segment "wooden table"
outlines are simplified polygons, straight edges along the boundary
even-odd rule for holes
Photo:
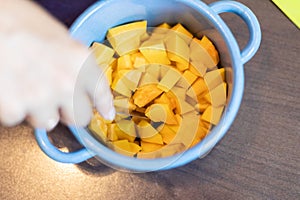
[[[198,159],[187,165],[173,170],[140,174],[133,174],[116,171],[93,160],[76,165],[61,164],[49,159],[39,148],[34,138],[32,129],[25,124],[12,128],[0,127],[0,199],[90,199],[290,199],[300,199],[300,74],[300,32],[272,2],[267,0],[239,0],[254,11],[260,22],[262,31],[262,44],[254,58],[244,66],[245,70],[245,93],[239,113],[235,121],[225,137],[205,159]],[[248,39],[248,33],[245,25],[239,18],[232,14],[221,14],[223,18],[229,25],[242,48]],[[50,135],[57,146],[67,146],[76,149],[81,147],[61,125]],[[73,13],[73,15],[58,15],[67,25],[80,13]],[[71,12],[66,3],[65,13]],[[56,8],[48,4],[49,10]]]

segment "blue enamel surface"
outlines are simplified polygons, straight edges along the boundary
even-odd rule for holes
[[[50,157],[55,160],[59,162],[67,163],[71,163],[73,164],[82,162],[94,156],[95,155],[94,153],[89,151],[85,148],[82,149],[75,152],[69,153],[63,152],[59,150],[49,141],[47,133],[45,129],[35,129],[34,133],[36,137],[36,139],[41,149]]]
[[[191,9],[190,20],[197,20],[203,18],[217,30],[223,38],[227,46],[230,55],[233,73],[232,78],[232,95],[229,102],[219,123],[202,142],[181,154],[170,157],[149,160],[143,159],[137,159],[121,155],[109,149],[97,141],[85,128],[69,127],[74,135],[89,151],[85,149],[72,153],[63,153],[57,150],[48,140],[45,130],[36,130],[35,134],[39,145],[47,155],[57,161],[71,163],[78,163],[95,155],[101,160],[112,167],[131,171],[142,172],[171,169],[172,168],[181,166],[206,154],[221,140],[231,125],[237,113],[242,99],[244,87],[244,75],[243,64],[249,60],[256,52],[260,45],[261,35],[259,24],[253,13],[245,6],[239,3],[232,1],[222,1],[214,3],[209,6],[202,2],[197,0],[127,0],[122,1],[115,0],[99,1],[83,13],[72,26],[70,30],[72,37],[79,40],[89,47],[92,41],[102,41],[106,34],[107,29],[113,26],[132,21],[146,19],[153,25],[167,21],[172,23],[172,20],[187,23],[179,16],[168,15],[169,12]],[[247,46],[241,52],[237,43],[230,30],[218,14],[224,12],[231,12],[236,14],[242,18],[248,26],[250,34],[250,38]],[[120,11],[122,7],[128,8],[125,13]],[[161,16],[156,14],[157,11],[165,14]],[[196,30],[197,26],[191,27]]]

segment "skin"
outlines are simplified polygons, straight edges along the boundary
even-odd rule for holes
[[[71,124],[81,126],[87,125],[92,115],[92,107],[94,106],[104,118],[111,120],[114,118],[115,112],[112,101],[112,96],[109,87],[101,69],[95,64],[95,59],[89,50],[77,41],[71,39],[66,28],[41,8],[30,1],[24,0],[0,0],[1,4],[0,9],[0,94],[0,124],[8,126],[13,126],[25,120],[37,128],[45,128],[49,130],[55,127],[58,122],[61,121],[66,124]]]

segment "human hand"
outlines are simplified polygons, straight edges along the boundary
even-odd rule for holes
[[[96,65],[95,60],[86,47],[71,39],[66,28],[35,4],[26,0],[2,0],[0,10],[0,113],[0,122],[5,125],[12,126],[21,122],[25,119],[31,123],[34,127],[52,129],[60,120],[65,123],[85,126],[89,121],[92,114],[92,103],[104,118],[113,119],[115,114],[112,101],[112,96],[109,87],[101,69]]]

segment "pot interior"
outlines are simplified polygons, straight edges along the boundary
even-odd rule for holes
[[[71,31],[77,33],[72,35],[89,47],[94,41],[103,42],[105,38],[108,29],[123,24],[136,21],[147,20],[148,26],[153,27],[165,22],[171,25],[174,25],[180,23],[186,27],[193,35],[199,38],[205,35],[213,42],[219,53],[220,57],[220,61],[219,65],[225,68],[227,86],[227,105],[230,100],[232,93],[233,78],[232,57],[230,54],[230,50],[225,41],[226,39],[220,33],[215,25],[217,23],[208,20],[209,12],[214,12],[206,5],[199,1],[172,1],[168,0],[164,1],[158,0],[144,1],[133,0],[129,1],[107,1],[107,3],[97,4],[89,9],[89,13],[86,14],[79,18],[77,23]],[[195,6],[196,3],[199,6]]]

